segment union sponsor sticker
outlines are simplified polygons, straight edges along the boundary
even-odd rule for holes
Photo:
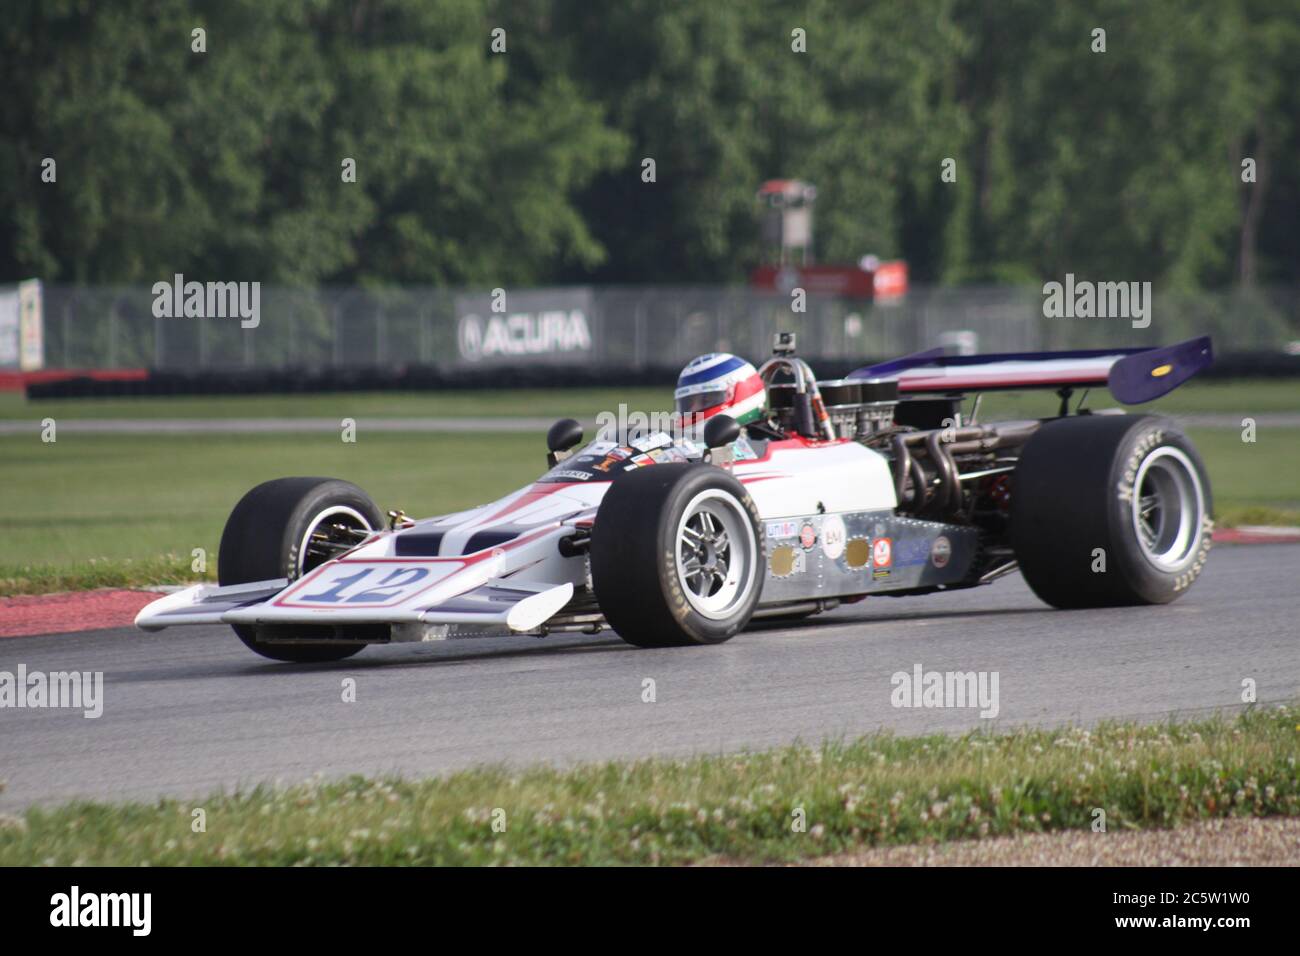
[[[877,538],[873,546],[873,563],[876,568],[887,568],[891,566],[892,562],[892,540],[887,537]]]
[[[766,523],[766,536],[770,539],[792,538],[796,536],[798,532],[798,524],[794,521],[772,521]]]

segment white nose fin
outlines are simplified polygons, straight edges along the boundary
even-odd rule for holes
[[[555,614],[571,600],[574,589],[572,583],[567,582],[559,585],[524,584],[502,579],[493,579],[485,584],[425,609],[420,616],[421,622],[435,624],[458,624],[505,625],[513,631],[528,631],[538,627]]]
[[[506,622],[508,627],[516,631],[527,631],[536,628],[549,619],[568,603],[572,596],[574,589],[572,583],[567,582],[519,601],[508,612]]]

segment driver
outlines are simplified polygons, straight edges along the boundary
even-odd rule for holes
[[[693,359],[680,374],[675,391],[675,410],[681,418],[683,430],[701,435],[705,421],[718,414],[728,414],[743,426],[759,423],[765,418],[766,396],[765,384],[754,366],[743,359],[728,353],[709,353]]]

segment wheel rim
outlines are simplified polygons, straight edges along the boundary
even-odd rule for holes
[[[1166,446],[1155,449],[1146,456],[1139,468],[1133,485],[1132,520],[1133,529],[1145,559],[1163,572],[1176,572],[1191,564],[1196,556],[1205,515],[1205,495],[1197,470],[1187,455],[1177,448]]]
[[[745,603],[754,585],[756,562],[756,541],[748,513],[733,496],[717,489],[698,494],[688,505],[678,523],[675,539],[676,569],[683,592],[692,608],[703,616],[713,619],[727,618]]]
[[[359,512],[347,506],[335,505],[321,511],[309,523],[298,548],[297,577],[357,546],[373,531],[367,519]]]

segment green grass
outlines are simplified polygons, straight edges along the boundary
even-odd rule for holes
[[[203,800],[130,803],[79,802],[0,820],[0,865],[593,864],[671,864],[721,859],[742,862],[795,860],[877,846],[1063,830],[1088,831],[1102,809],[1108,830],[1163,828],[1213,818],[1300,815],[1300,725],[1294,708],[1272,708],[1239,716],[1160,725],[1108,724],[1097,728],[908,738],[880,735],[812,748],[797,746],[759,753],[518,770],[488,767],[419,781],[356,778],[211,796]],[[204,809],[206,832],[192,832],[193,809]]]
[[[1154,402],[1139,406],[1126,406],[1127,410],[1135,414],[1152,412],[1172,415],[1217,413],[1239,415],[1270,413],[1300,412],[1300,382],[1293,380],[1254,380],[1192,381]],[[979,417],[983,421],[1055,415],[1059,407],[1059,399],[1049,391],[1018,393],[985,393],[981,401]],[[1095,408],[1116,407],[1120,405],[1105,388],[1092,390],[1086,400],[1086,407]],[[1072,410],[1083,396],[1082,391],[1076,391],[1071,400]],[[969,413],[971,404],[968,400],[964,409]]]
[[[664,387],[395,392],[357,392],[296,395],[190,396],[28,401],[20,394],[0,393],[0,420],[39,420],[45,417],[86,419],[147,418],[399,417],[526,416],[592,418],[599,410],[616,410],[621,401],[631,409],[647,412],[671,408],[672,388]],[[1171,414],[1300,412],[1300,384],[1287,380],[1193,381],[1154,403],[1133,410],[1154,410]],[[1048,392],[988,393],[981,404],[981,417],[987,419],[1054,414],[1058,401]],[[1094,391],[1087,404],[1097,408],[1117,404],[1105,390]]]
[[[93,557],[56,564],[20,564],[0,565],[0,596],[37,595],[100,588],[142,588],[154,585],[191,583],[216,580],[215,564],[209,563],[199,572],[193,556],[168,553],[147,558],[119,558]]]
[[[147,583],[140,579],[158,566],[158,560],[184,574],[194,548],[204,548],[213,570],[222,528],[230,510],[258,482],[285,475],[326,475],[351,480],[368,490],[383,509],[400,508],[420,517],[482,504],[519,487],[545,471],[543,436],[534,434],[439,435],[366,433],[363,426],[351,445],[334,434],[214,436],[64,435],[49,445],[34,437],[0,437],[0,594],[34,593],[52,589],[51,585],[96,586]],[[91,572],[78,584],[77,569]]]
[[[408,392],[349,392],[297,395],[187,396],[28,401],[20,394],[0,393],[0,420],[83,419],[154,418],[175,419],[200,418],[272,418],[459,417],[572,417],[591,421],[599,410],[617,411],[620,401],[632,410],[651,411],[672,409],[672,387],[659,388],[501,389],[492,390]]]
[[[1260,428],[1253,443],[1242,442],[1238,429],[1217,429],[1189,428],[1189,435],[1203,457],[1210,475],[1214,498],[1216,518],[1222,527],[1242,524],[1273,524],[1300,525],[1300,428]]]

